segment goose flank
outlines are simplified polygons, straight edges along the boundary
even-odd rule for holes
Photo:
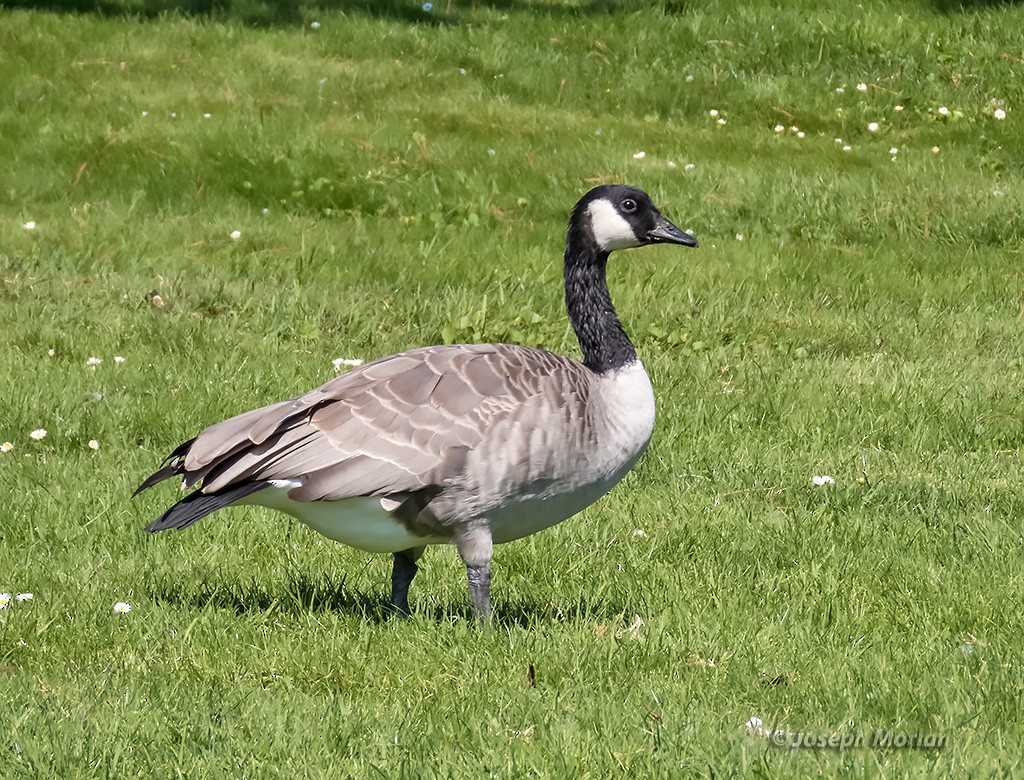
[[[576,204],[569,221],[564,258],[566,311],[580,343],[583,363],[547,351],[506,344],[443,345],[415,349],[368,363],[300,396],[245,413],[216,424],[176,448],[134,495],[170,477],[182,477],[185,488],[200,485],[148,525],[146,531],[182,530],[216,510],[233,505],[261,505],[289,514],[323,535],[362,550],[393,554],[391,606],[399,614],[409,614],[408,592],[426,545],[453,544],[464,561],[472,604],[481,620],[489,618],[492,548],[567,520],[606,493],[631,469],[646,448],[654,427],[654,398],[649,379],[614,309],[606,280],[607,261],[612,251],[660,243],[697,247],[697,241],[667,220],[642,190],[624,185],[602,185],[591,190]]]

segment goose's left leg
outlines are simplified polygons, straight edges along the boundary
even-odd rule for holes
[[[456,535],[455,541],[459,554],[466,566],[470,597],[481,623],[489,624],[492,611],[490,595],[491,577],[491,562],[493,550],[493,541],[490,527],[486,524],[478,524],[470,527]]]
[[[408,590],[418,570],[417,561],[425,551],[424,546],[399,552],[393,554],[392,586],[390,604],[394,613],[404,617],[409,617]]]

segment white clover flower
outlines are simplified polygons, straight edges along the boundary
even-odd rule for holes
[[[684,170],[687,171],[692,170],[695,168],[695,164],[691,163],[688,163],[684,165]]]
[[[44,429],[37,429],[30,432],[29,437],[34,440],[39,441],[45,438],[48,432]]]
[[[709,116],[713,118],[717,118],[719,115],[719,111],[716,109],[711,109],[709,112]]]
[[[32,600],[34,598],[34,594],[31,592],[26,592],[22,593],[18,593],[15,597],[15,600],[19,602],[24,602]]]
[[[897,105],[895,106],[894,107],[894,111],[901,112],[905,109],[903,105]]]
[[[633,157],[635,159],[642,159],[646,157],[646,152],[644,151],[639,151],[635,153],[634,152]]]
[[[12,598],[10,593],[0,593],[0,609],[6,608],[10,602]]]
[[[132,608],[129,602],[118,602],[113,605],[113,610],[115,613],[124,614],[131,612]]]
[[[86,362],[87,367],[95,368],[103,363],[103,359],[98,357],[89,357]]]
[[[877,132],[879,129],[879,123],[875,122],[868,123],[867,129],[871,132]]]
[[[1006,112],[1001,108],[996,108],[992,116],[997,120],[1004,120],[1006,117]]]
[[[240,239],[242,235],[240,231],[236,229],[230,233],[230,238],[233,240],[238,240]]]
[[[835,484],[835,480],[832,476],[826,475],[814,475],[811,479],[812,484],[819,486],[831,485]]]
[[[23,229],[30,231],[34,230],[36,227],[36,221],[28,221],[22,224]]]
[[[862,92],[866,92],[868,88],[866,83],[858,83],[856,86],[857,91]]]
[[[342,367],[357,367],[363,364],[364,360],[356,358],[337,358],[331,361],[336,371],[340,371]]]
[[[785,126],[780,124],[777,124],[774,128],[774,132],[777,133],[781,133],[785,131]]]
[[[748,721],[745,727],[748,732],[760,736],[769,736],[770,730],[764,727],[762,719],[756,716],[752,716]]]
[[[98,441],[94,439],[90,439],[88,443],[88,447],[93,450],[98,450],[100,446]]]
[[[937,113],[942,116],[947,116],[951,113],[949,108],[945,106],[941,106],[937,109]]]
[[[126,359],[122,356],[118,355],[115,355],[113,359],[115,363],[119,364],[124,363]]]

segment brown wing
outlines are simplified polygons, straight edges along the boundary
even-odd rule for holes
[[[412,492],[440,485],[461,472],[468,452],[478,445],[493,426],[512,415],[531,397],[559,385],[585,391],[587,370],[577,362],[551,353],[511,345],[485,344],[421,348],[382,359],[349,372],[301,396],[234,417],[213,426],[172,454],[172,462],[150,479],[183,473],[187,485],[203,479],[202,493],[216,493],[241,483],[274,479],[301,479],[302,485],[289,493],[295,501],[332,500],[362,495]]]

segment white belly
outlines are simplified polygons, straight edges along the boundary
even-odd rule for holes
[[[397,552],[429,544],[448,543],[448,537],[424,537],[414,534],[403,524],[382,508],[380,497],[358,497],[335,501],[296,502],[288,497],[288,487],[268,487],[239,502],[263,506],[285,512],[326,537],[365,551],[378,553]]]

